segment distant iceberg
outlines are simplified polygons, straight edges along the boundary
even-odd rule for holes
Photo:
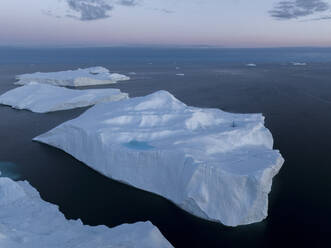
[[[7,92],[0,96],[0,104],[8,105],[18,109],[27,109],[39,113],[43,113],[61,110],[66,110],[80,107],[84,107],[103,102],[117,101],[128,98],[128,94],[122,92],[118,89],[97,89],[79,90],[37,83],[31,83],[20,87],[16,88]]]
[[[273,149],[273,139],[271,133],[264,126],[264,117],[260,114],[234,114],[215,109],[206,109],[190,107],[181,102],[169,93],[165,91],[160,91],[143,97],[132,98],[127,100],[96,105],[77,118],[64,123],[50,131],[35,138],[34,140],[51,145],[65,151],[92,168],[106,176],[144,190],[152,192],[165,197],[187,211],[202,218],[223,223],[229,226],[237,226],[261,221],[267,216],[268,204],[268,194],[271,189],[272,179],[279,171],[284,161],[279,151]]]
[[[121,74],[115,73],[110,73],[107,68],[97,66],[99,67],[94,67],[83,69],[72,70],[56,72],[50,72],[46,73],[42,72],[38,72],[30,74],[17,75],[16,78],[18,81],[14,84],[23,85],[33,82],[61,86],[73,86],[71,87],[84,86],[99,85],[112,84],[116,83],[120,81],[130,80],[130,77]]]
[[[183,73],[180,73],[176,74],[176,76],[185,76],[185,74]]]
[[[126,224],[113,228],[109,228],[105,226],[99,226],[93,227],[85,225],[79,220],[67,220],[55,205],[46,202],[41,199],[39,193],[26,181],[21,181],[17,182],[5,177],[0,177],[0,248],[35,248],[39,247],[48,248],[94,248],[117,247],[140,248],[172,248],[171,244],[165,239],[158,229],[149,222],[140,222],[133,224]]]
[[[292,62],[292,65],[295,66],[305,66],[308,64],[306,63],[296,62]]]
[[[245,65],[248,67],[256,67],[257,65],[253,63],[250,63]]]

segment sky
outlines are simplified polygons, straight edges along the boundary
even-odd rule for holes
[[[206,46],[229,47],[280,47],[303,46],[331,46],[331,0],[0,0],[0,45],[23,46],[144,46],[152,45],[173,46]]]

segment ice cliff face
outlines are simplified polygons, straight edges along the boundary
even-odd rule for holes
[[[268,194],[271,189],[272,179],[278,172],[284,161],[279,152],[273,149],[273,141],[271,133],[264,127],[264,117],[260,114],[235,114],[227,113],[217,109],[201,109],[187,106],[165,91],[160,91],[144,97],[131,98],[127,100],[96,105],[77,118],[64,123],[50,131],[35,138],[36,141],[48,144],[63,150],[106,176],[144,190],[152,192],[163,196],[194,215],[230,226],[237,226],[261,221],[267,216],[268,204]]]
[[[158,229],[149,222],[143,222],[132,224],[125,224],[111,229],[104,226],[100,226],[94,227],[83,225],[81,221],[68,220],[59,212],[58,207],[46,202],[41,199],[38,192],[26,182],[15,182],[8,178],[0,177],[0,248],[35,248],[39,247],[48,248],[94,248],[117,247],[140,248],[172,248],[171,244],[164,238]]]
[[[15,76],[17,80],[16,84],[23,85],[33,82],[55,85],[60,86],[70,86],[74,87],[79,86],[83,86],[100,85],[117,83],[119,81],[131,80],[128,76],[116,73],[110,73],[109,70],[103,67],[91,67],[91,68],[72,70],[56,72],[50,72],[46,73],[38,72],[30,74],[24,74]]]
[[[100,89],[78,90],[69,89],[55,86],[36,83],[31,83],[24,86],[13,89],[0,96],[0,104],[8,105],[17,109],[27,109],[39,113],[43,113],[61,110],[66,110],[80,107],[84,107],[103,102],[117,101],[128,98],[128,94],[122,92],[118,89]]]

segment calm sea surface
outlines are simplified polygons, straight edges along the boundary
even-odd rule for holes
[[[135,71],[131,81],[123,82],[111,86],[129,93],[131,97],[145,95],[161,89],[167,90],[187,104],[200,107],[212,107],[238,113],[263,113],[266,118],[266,125],[274,135],[275,148],[280,150],[286,161],[279,174],[275,177],[269,203],[269,216],[264,222],[236,228],[229,228],[219,224],[202,220],[188,214],[161,197],[119,183],[100,175],[60,150],[30,141],[34,137],[47,131],[65,121],[79,116],[86,108],[42,114],[16,110],[5,106],[0,106],[0,171],[15,179],[28,180],[40,193],[43,199],[57,205],[67,218],[74,219],[80,218],[85,224],[94,225],[104,224],[111,227],[124,223],[151,220],[175,247],[331,247],[331,49],[324,48],[252,49],[178,49],[136,48],[26,49],[0,48],[0,94],[16,87],[13,83],[15,75],[40,71],[57,71],[98,65],[108,67],[111,71],[127,74]],[[307,66],[293,66],[291,62],[306,62]],[[256,63],[257,67],[245,67],[246,63]],[[175,76],[181,72],[186,76]]]

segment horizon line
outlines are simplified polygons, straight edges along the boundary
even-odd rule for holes
[[[1,45],[0,43],[0,48],[25,49],[80,49],[113,48],[160,48],[168,49],[166,48],[177,49],[235,49],[284,49],[289,48],[287,49],[319,48],[331,48],[331,45],[325,46],[319,45],[321,46],[313,45],[299,46],[295,45],[291,46],[253,46],[255,47],[249,46],[233,46],[235,47],[227,46],[206,45],[200,44],[202,45],[181,45],[173,44],[175,45],[152,44],[127,44],[105,45],[81,45],[77,44],[57,45],[42,45],[38,44],[24,45],[16,45],[18,44],[11,45],[5,44]]]

